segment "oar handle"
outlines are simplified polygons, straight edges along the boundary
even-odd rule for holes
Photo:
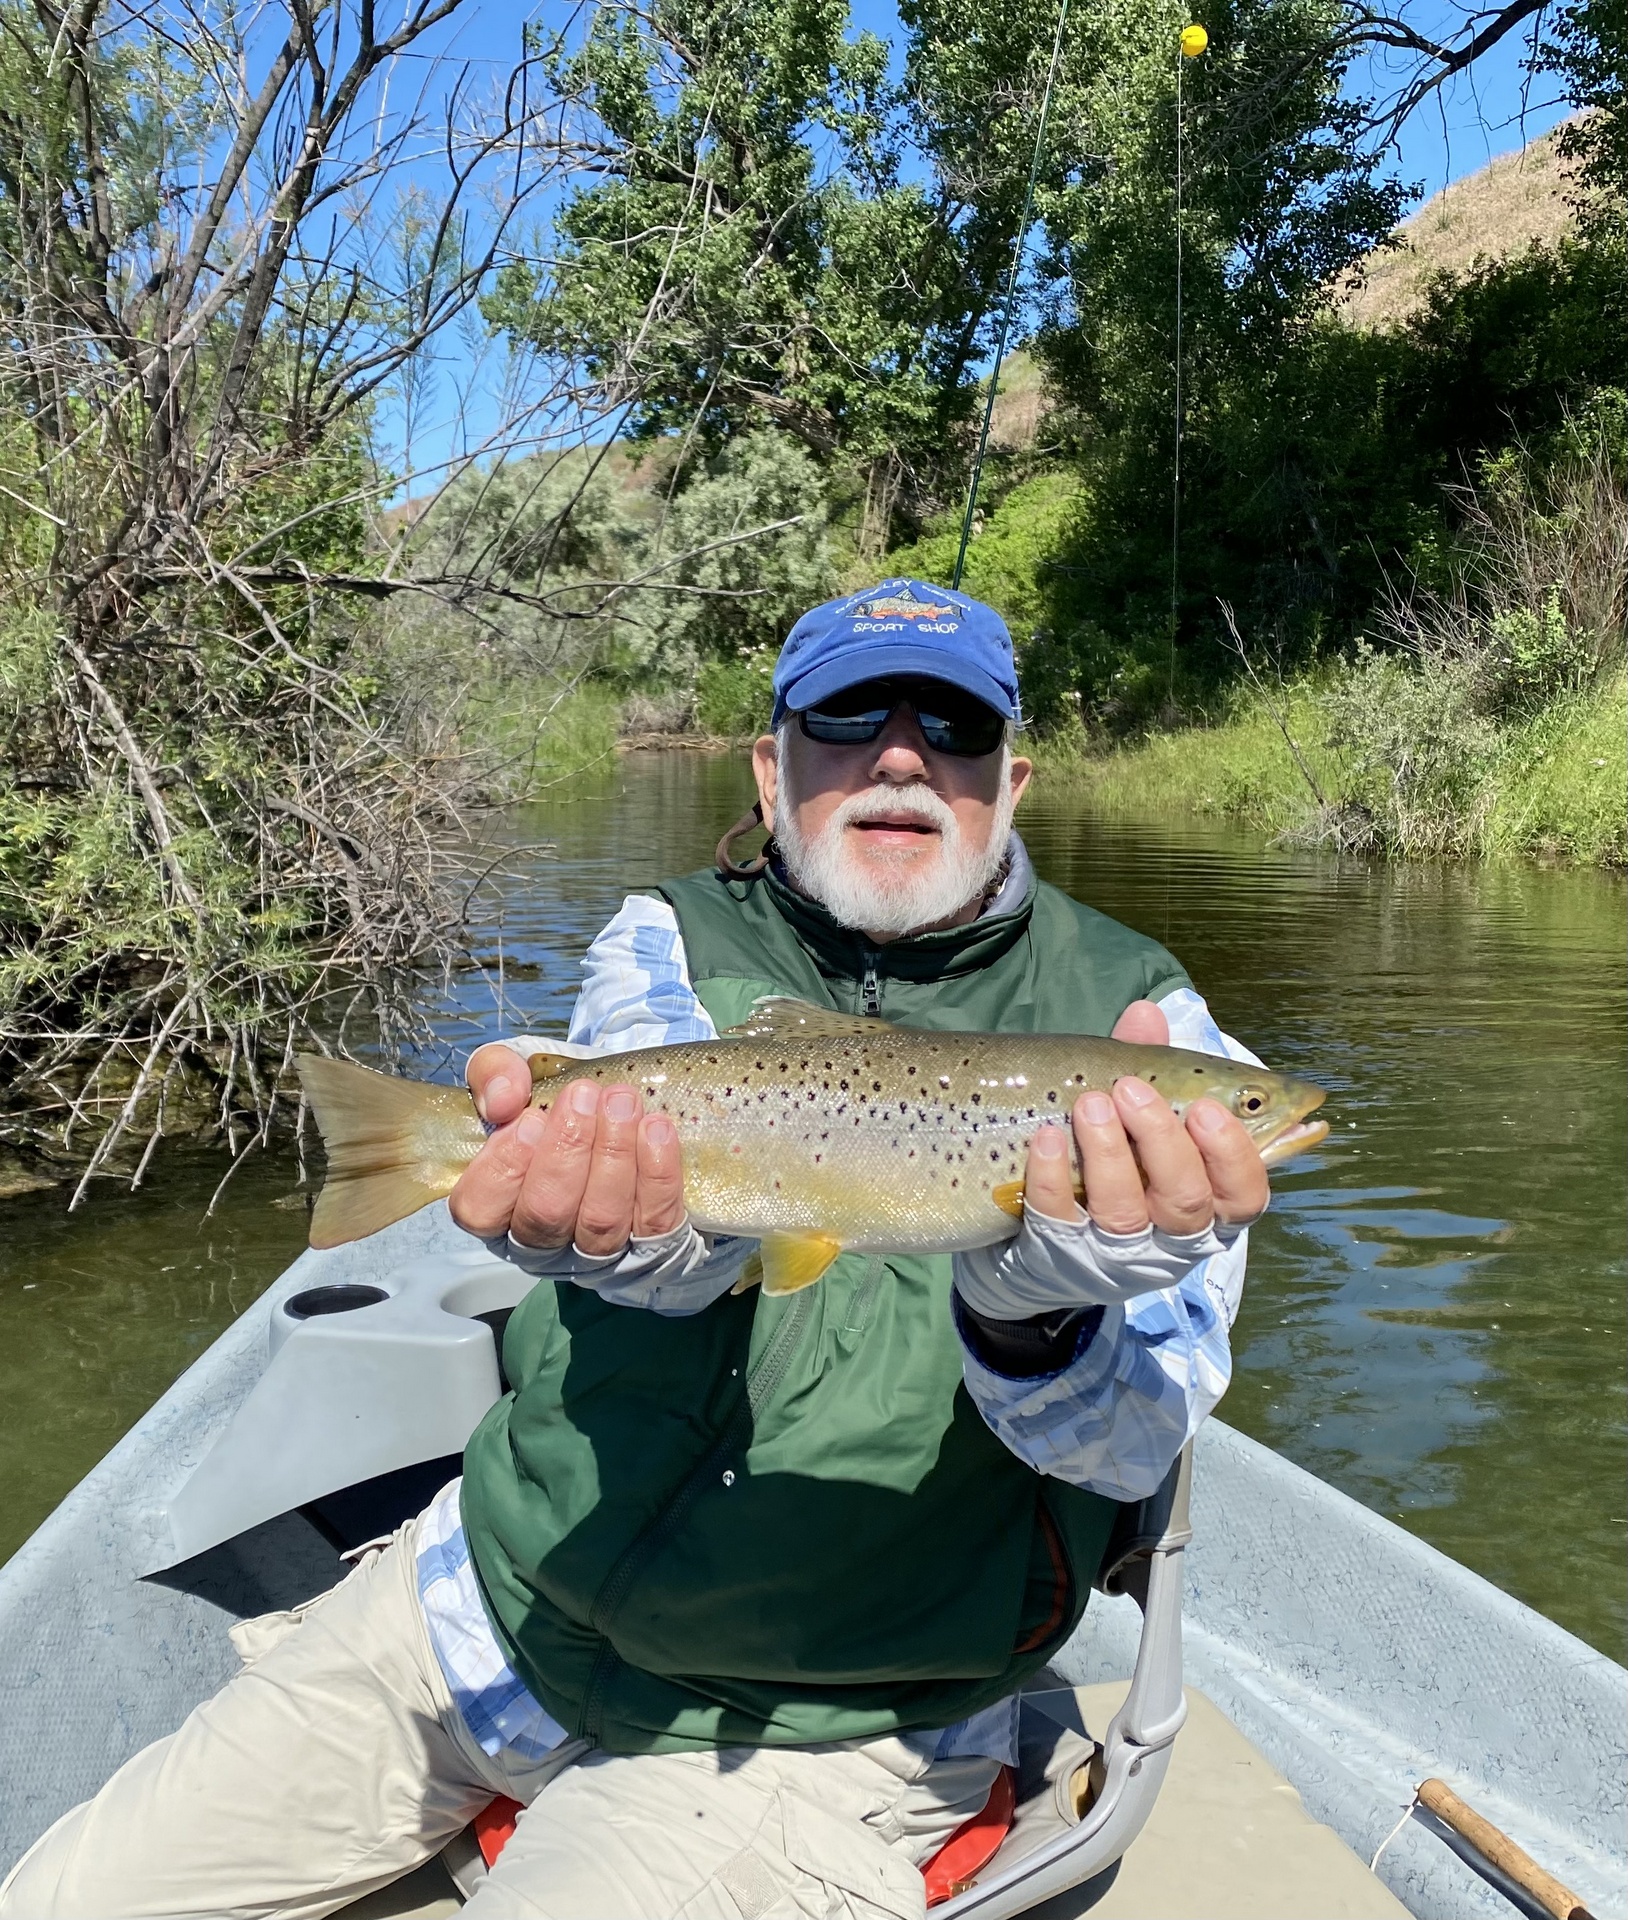
[[[1434,1778],[1424,1781],[1418,1790],[1418,1802],[1450,1827],[1508,1877],[1525,1890],[1557,1920],[1593,1920],[1582,1902],[1562,1883],[1544,1869],[1515,1842],[1466,1803],[1442,1781]]]

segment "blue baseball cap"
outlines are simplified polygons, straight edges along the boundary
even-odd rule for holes
[[[915,579],[893,578],[863,592],[823,603],[801,616],[782,647],[773,675],[774,725],[778,726],[788,712],[805,710],[854,685],[879,677],[911,675],[942,681],[964,690],[1016,724],[1022,719],[1011,637],[1001,617],[986,604]]]

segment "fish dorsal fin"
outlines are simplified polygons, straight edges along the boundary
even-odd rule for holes
[[[764,996],[757,1001],[744,1021],[726,1030],[722,1038],[795,1038],[873,1036],[879,1031],[891,1031],[891,1024],[874,1017],[852,1015],[817,1006],[789,996]]]

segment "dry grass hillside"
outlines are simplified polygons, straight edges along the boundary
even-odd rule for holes
[[[1574,224],[1567,169],[1557,150],[1558,128],[1518,151],[1500,158],[1440,191],[1395,231],[1399,246],[1371,253],[1340,302],[1345,317],[1357,327],[1376,328],[1403,321],[1421,305],[1427,279],[1436,272],[1465,272],[1479,259],[1501,259],[1535,242],[1553,242]]]

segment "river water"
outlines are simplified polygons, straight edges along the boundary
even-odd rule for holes
[[[1390,867],[1262,848],[1257,838],[1206,823],[1105,821],[1039,789],[1019,821],[1043,877],[1171,946],[1224,1024],[1272,1065],[1306,1072],[1330,1088],[1331,1140],[1276,1176],[1274,1209],[1256,1231],[1225,1418],[1415,1532],[1619,1659],[1624,1656],[1628,1446],[1625,1436],[1625,1160],[1628,1156],[1624,882],[1617,876],[1520,868]],[[300,1247],[304,1213],[274,1204],[296,1185],[291,1156],[245,1164],[210,1221],[201,1217],[221,1169],[214,1156],[175,1149],[138,1196],[105,1188],[71,1220],[56,1193],[4,1202],[0,1281],[0,1560]],[[515,848],[489,889],[481,961],[433,1006],[439,1043],[419,1069],[452,1078],[467,1047],[498,1032],[563,1027],[582,950],[628,889],[708,863],[719,831],[751,798],[745,766],[731,759],[674,753],[631,756],[514,819]]]

